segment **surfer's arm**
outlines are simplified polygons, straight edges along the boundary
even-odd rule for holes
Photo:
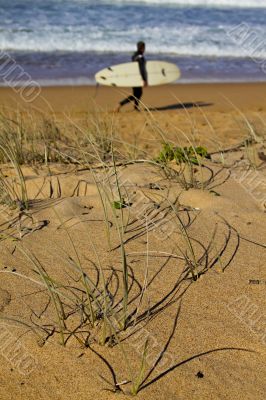
[[[140,59],[138,60],[139,64],[140,72],[145,85],[146,87],[148,80],[148,76],[146,66],[146,62],[143,56],[138,58]]]
[[[139,65],[139,68],[141,76],[144,82],[144,86],[147,86],[148,84],[148,76],[146,67],[146,63],[145,58],[141,55],[136,55],[138,56],[133,56],[132,60],[135,61],[137,61]]]

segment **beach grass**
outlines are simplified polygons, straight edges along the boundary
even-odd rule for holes
[[[53,214],[53,221],[67,242],[66,249],[57,249],[68,268],[60,267],[60,279],[57,270],[43,260],[24,242],[23,237],[17,238],[14,233],[6,236],[16,241],[16,248],[23,257],[28,269],[23,273],[3,272],[19,279],[27,281],[34,286],[41,287],[47,298],[43,314],[44,322],[33,313],[29,319],[20,319],[13,315],[1,315],[2,320],[10,320],[30,329],[43,345],[57,337],[60,344],[65,347],[74,340],[99,355],[93,347],[119,349],[119,356],[126,367],[126,379],[120,383],[115,378],[113,384],[103,375],[103,381],[112,387],[112,391],[130,393],[135,397],[147,384],[147,379],[153,372],[153,366],[148,362],[150,347],[149,337],[145,340],[138,358],[137,369],[133,368],[126,340],[135,335],[142,323],[147,324],[171,304],[175,304],[177,295],[181,287],[188,288],[214,267],[223,272],[227,265],[223,257],[227,245],[218,241],[217,228],[209,237],[209,243],[203,243],[193,237],[191,231],[191,220],[199,218],[200,208],[184,205],[179,200],[183,193],[192,190],[213,195],[215,187],[220,185],[218,174],[226,169],[223,162],[224,151],[219,145],[218,152],[221,156],[218,169],[206,147],[195,139],[195,135],[182,132],[182,139],[175,142],[169,138],[169,132],[160,126],[154,115],[146,108],[145,123],[153,132],[158,143],[156,152],[150,153],[136,144],[128,143],[119,137],[119,125],[114,115],[105,115],[95,112],[81,124],[66,118],[67,126],[62,126],[62,122],[42,117],[29,127],[23,120],[13,120],[1,116],[0,158],[8,173],[0,172],[1,203],[20,219],[23,213],[32,213],[31,206],[35,202],[28,189],[26,168],[42,169],[50,180],[50,199],[54,191],[52,184],[52,169],[56,165],[73,167],[76,175],[81,172],[88,172],[97,196],[101,226],[105,232],[104,241],[100,249],[94,241],[93,227],[84,232],[87,242],[86,251],[80,249],[76,232],[59,213],[55,205],[51,206]],[[154,279],[160,278],[160,271],[151,276],[149,267],[151,254],[158,258],[166,253],[159,247],[150,247],[153,242],[158,244],[155,235],[159,230],[165,241],[170,240],[175,249],[167,253],[170,260],[178,260],[182,268],[179,277],[170,291],[161,299],[155,298],[151,288]],[[136,168],[140,165],[144,168],[151,168],[159,183],[147,185],[151,192],[156,190],[156,201],[146,193],[147,187],[134,183],[134,176],[124,181],[123,172],[125,168]],[[253,144],[262,143],[244,115],[244,122],[248,128],[252,143],[246,139],[240,146],[240,161],[244,155],[250,167],[255,168],[258,150]],[[131,243],[144,236],[145,243],[144,255],[147,259],[144,266],[138,262],[137,267],[143,272],[135,271],[130,263]],[[140,215],[141,206],[131,190],[139,190],[148,206]],[[64,131],[68,128],[76,133],[73,137]],[[39,192],[42,201],[46,200],[42,187]],[[74,193],[81,197],[77,191],[79,183],[75,182]],[[166,192],[159,189],[161,183],[167,187]],[[62,195],[61,183],[57,183],[60,187],[58,198]],[[88,268],[88,259],[94,270]],[[175,198],[170,195],[174,187]],[[111,286],[116,280],[116,290]],[[195,128],[193,119],[189,122]],[[141,252],[137,251],[137,255],[141,258]],[[223,222],[230,231],[230,226]]]

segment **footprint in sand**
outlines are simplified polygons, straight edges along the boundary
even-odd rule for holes
[[[6,306],[10,303],[11,299],[11,295],[10,294],[7,290],[3,289],[0,288],[0,312],[2,312]]]

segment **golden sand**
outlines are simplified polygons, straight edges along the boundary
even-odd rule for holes
[[[143,101],[148,109],[139,113],[132,111],[132,106],[125,107],[120,114],[113,114],[112,110],[125,93],[113,88],[76,87],[43,88],[37,100],[27,105],[10,89],[0,89],[0,103],[2,114],[25,122],[34,130],[42,118],[54,120],[62,136],[69,137],[69,142],[59,139],[55,143],[57,152],[67,152],[66,162],[35,162],[21,167],[25,176],[30,205],[29,210],[15,210],[3,206],[0,218],[1,279],[0,290],[0,310],[5,319],[0,325],[0,400],[77,400],[131,398],[132,380],[140,374],[143,356],[146,362],[137,399],[147,400],[264,399],[266,390],[265,237],[266,178],[265,161],[266,105],[265,84],[208,84],[202,85],[179,85],[146,89]],[[133,201],[122,210],[125,226],[124,239],[130,278],[129,309],[137,311],[138,316],[125,332],[119,332],[120,343],[99,344],[102,331],[100,316],[94,328],[82,322],[81,313],[75,309],[66,320],[67,330],[76,329],[76,334],[65,334],[66,346],[60,345],[60,335],[53,329],[58,326],[53,305],[33,270],[37,267],[31,259],[34,255],[54,281],[64,283],[64,288],[82,287],[82,281],[73,265],[78,253],[83,269],[100,291],[104,289],[96,252],[105,271],[112,307],[120,302],[122,294],[122,263],[115,218],[109,209],[111,252],[108,246],[103,208],[95,182],[104,180],[105,189],[110,184],[115,188],[115,178],[108,138],[112,132],[117,152],[117,168],[124,195]],[[162,148],[164,140],[179,146],[200,145],[206,147],[212,156],[184,172],[180,180],[180,168],[172,160],[169,164],[172,176],[168,178],[152,161]],[[95,148],[108,152],[105,165],[95,156],[94,163],[82,163],[71,141],[94,126]],[[1,170],[9,178],[16,175],[10,165],[4,164]],[[193,281],[189,266],[195,256],[197,281]],[[96,121],[100,129],[101,143],[97,142]],[[121,217],[119,207],[112,212]],[[86,141],[78,143],[86,149]],[[148,342],[147,353],[143,355]]]

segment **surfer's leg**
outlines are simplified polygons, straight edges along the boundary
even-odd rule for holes
[[[120,112],[121,108],[125,105],[131,102],[134,102],[135,99],[133,95],[131,95],[129,96],[123,100],[121,101],[120,102],[118,106],[114,111],[115,112]]]
[[[139,103],[140,99],[142,96],[142,87],[134,87],[133,90],[133,95],[128,96],[128,97],[121,101],[120,102],[118,107],[113,111],[118,112],[119,112],[121,108],[125,105],[129,103],[134,103],[134,109],[140,111],[139,107]]]
[[[121,101],[120,102],[118,106],[114,111],[115,112],[119,112],[121,108],[125,105],[129,103],[134,103],[136,101],[134,92],[135,88],[133,88],[133,95],[128,96],[128,97]]]
[[[142,87],[135,87],[137,88],[133,88],[134,101],[135,105],[135,110],[141,111],[140,110],[139,103],[142,96],[142,92],[143,93]]]
[[[134,97],[135,96],[131,95],[129,96],[123,100],[119,103],[121,107],[129,103],[134,101]]]

